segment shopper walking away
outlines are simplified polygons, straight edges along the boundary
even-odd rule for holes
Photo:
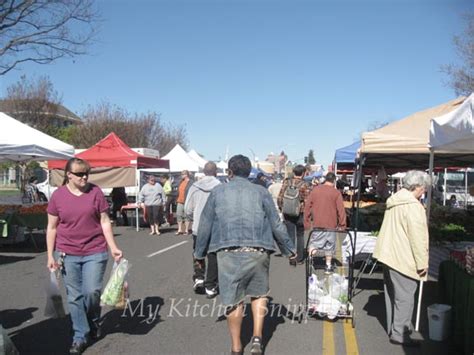
[[[232,354],[242,354],[243,349],[240,337],[243,317],[243,303],[246,297],[251,297],[251,304],[253,319],[253,336],[251,342],[251,354],[263,354],[262,335],[265,316],[267,312],[267,298],[269,291],[269,272],[270,254],[275,251],[275,240],[280,247],[282,254],[293,258],[295,254],[294,246],[267,190],[248,181],[251,168],[250,160],[242,155],[237,155],[228,160],[230,182],[216,186],[211,192],[200,218],[194,257],[199,260],[203,260],[208,252],[217,252],[219,289],[222,302],[227,307],[227,322],[232,343]]]
[[[196,241],[201,213],[206,203],[210,193],[213,188],[221,183],[216,177],[217,173],[217,167],[215,163],[211,162],[207,162],[204,167],[203,171],[205,176],[190,187],[185,204],[185,213],[192,222],[193,240],[193,252],[195,249]],[[194,269],[193,281],[194,283],[193,287],[195,292],[200,293],[204,290],[208,298],[214,298],[218,293],[217,259],[215,251],[207,254],[207,271],[204,263],[193,259]]]
[[[412,339],[409,334],[413,331],[412,319],[418,280],[426,280],[428,268],[429,250],[429,236],[425,209],[419,200],[428,188],[431,182],[429,175],[421,171],[412,170],[407,172],[402,181],[402,189],[396,193],[387,200],[386,210],[373,255],[377,259],[384,264],[384,287],[387,322],[387,331],[391,343],[406,346],[420,346],[419,342]]]
[[[296,245],[297,253],[297,259],[291,261],[294,266],[297,263],[302,264],[304,261],[304,228],[303,217],[305,204],[305,200],[311,191],[310,185],[303,180],[307,169],[302,165],[296,165],[293,170],[293,177],[284,179],[277,201],[279,208],[283,215],[284,222],[287,228],[288,233]]]
[[[83,352],[89,341],[95,339],[100,336],[100,295],[104,273],[106,268],[108,258],[107,245],[112,255],[117,262],[122,258],[122,251],[116,246],[108,213],[109,206],[100,188],[88,182],[90,167],[86,161],[76,158],[71,158],[67,163],[65,168],[63,185],[54,192],[47,208],[48,216],[47,239],[47,266],[51,271],[60,267],[67,291],[67,301],[72,323],[73,333],[73,341],[70,350],[70,354],[79,354]]]
[[[314,187],[306,202],[304,213],[304,225],[306,230],[314,228],[329,229],[331,231],[319,231],[311,237],[310,245],[308,246],[310,255],[316,250],[324,250],[326,262],[325,273],[330,274],[334,272],[335,267],[332,263],[332,258],[335,251],[337,234],[334,230],[337,229],[344,230],[346,227],[346,215],[342,195],[335,187],[336,176],[333,172],[328,172],[325,177],[324,184]]]

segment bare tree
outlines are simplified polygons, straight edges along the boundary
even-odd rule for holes
[[[172,125],[168,123],[163,123],[160,115],[154,112],[143,114],[132,114],[120,107],[103,101],[96,106],[91,106],[83,113],[83,124],[79,127],[71,127],[68,141],[77,148],[88,148],[112,132],[116,133],[125,143],[131,147],[140,147],[151,148],[159,150],[161,155],[166,155],[177,143],[187,149],[187,136],[185,127]]]
[[[52,83],[48,77],[44,77],[29,79],[25,76],[21,76],[21,80],[7,88],[7,94],[2,102],[2,110],[13,115],[17,119],[33,127],[49,134],[54,133],[54,125],[52,121],[53,117],[57,115],[62,99],[54,88]]]
[[[4,75],[24,62],[34,62],[40,64],[47,64],[63,57],[73,57],[79,55],[86,54],[86,50],[96,34],[99,17],[97,10],[93,7],[93,0],[0,0],[0,75]]]
[[[449,77],[448,85],[454,89],[456,95],[465,95],[467,96],[474,92],[474,13],[465,14],[466,27],[462,36],[455,36],[453,41],[457,54],[463,63],[459,65],[448,64],[441,67],[441,70],[446,73]]]

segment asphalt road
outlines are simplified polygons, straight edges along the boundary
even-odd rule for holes
[[[192,287],[192,239],[188,236],[176,236],[173,229],[159,236],[149,236],[147,230],[136,231],[126,227],[115,227],[115,231],[118,244],[132,265],[129,275],[131,302],[125,311],[103,308],[104,332],[106,336],[86,349],[85,354],[228,354],[231,347],[223,310],[219,305],[219,297],[210,301],[203,296],[194,294]],[[343,319],[335,321],[304,319],[301,324],[295,320],[294,313],[305,299],[305,285],[304,266],[290,267],[284,257],[271,256],[271,296],[270,311],[265,322],[264,343],[267,354],[456,354],[448,342],[436,342],[428,340],[428,329],[426,315],[426,306],[436,301],[436,285],[432,282],[426,283],[422,310],[421,333],[416,336],[424,340],[421,349],[411,349],[389,344],[384,328],[385,316],[381,274],[378,270],[370,277],[364,275],[353,301],[355,309],[355,329]],[[0,321],[21,354],[66,354],[70,344],[70,326],[68,318],[58,319],[48,319],[43,316],[45,301],[44,287],[48,276],[44,246],[44,236],[36,235],[41,249],[36,251],[29,245],[21,245],[14,247],[0,247]],[[244,318],[242,339],[247,348],[252,334],[251,316]],[[106,280],[111,266],[109,261]]]

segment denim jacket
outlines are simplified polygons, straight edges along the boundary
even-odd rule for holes
[[[214,252],[223,248],[236,247],[259,247],[271,251],[275,251],[275,241],[281,251],[282,255],[288,256],[295,253],[294,245],[288,235],[286,227],[280,219],[272,198],[270,194],[264,187],[250,183],[246,178],[235,177],[228,183],[217,186],[212,190],[201,215],[194,255],[198,259],[204,258],[208,252]]]

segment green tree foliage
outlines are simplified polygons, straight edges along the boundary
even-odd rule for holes
[[[316,161],[314,155],[314,151],[311,149],[310,148],[308,155],[307,163],[311,165],[316,163]]]

